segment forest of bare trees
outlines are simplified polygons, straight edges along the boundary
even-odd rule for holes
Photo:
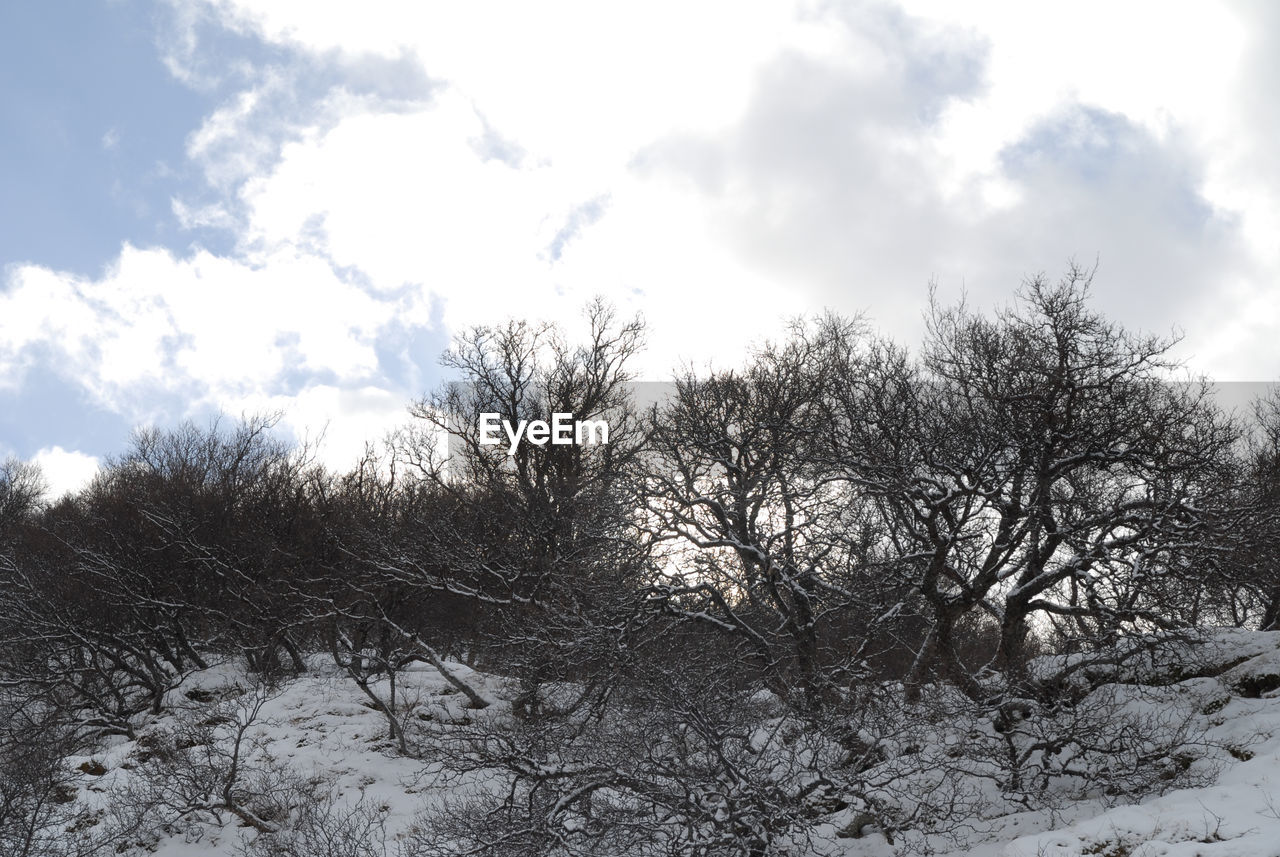
[[[333,472],[278,433],[272,416],[140,430],[83,491],[51,499],[35,466],[10,460],[0,474],[0,852],[19,856],[89,854],[109,845],[68,831],[61,757],[111,735],[133,740],[195,671],[235,658],[269,690],[325,657],[380,715],[398,754],[461,774],[484,770],[495,788],[459,793],[427,810],[397,847],[402,855],[762,855],[800,853],[814,820],[851,807],[889,842],[906,829],[947,830],[989,794],[966,785],[982,777],[1011,805],[1046,805],[1065,794],[1139,795],[1179,783],[1167,749],[1195,740],[1182,720],[1137,716],[1108,696],[1118,675],[1207,625],[1272,629],[1280,620],[1280,397],[1263,398],[1246,414],[1223,411],[1208,380],[1191,376],[1171,358],[1174,340],[1126,330],[1090,306],[1089,272],[1072,268],[1060,279],[1034,278],[996,312],[931,300],[924,344],[912,349],[883,338],[868,320],[827,315],[795,323],[736,367],[680,371],[656,404],[639,400],[632,365],[644,345],[644,324],[594,302],[582,342],[526,320],[464,332],[442,361],[452,382],[410,404],[405,428],[373,443],[350,472]],[[124,842],[154,820],[219,807],[261,832],[261,854],[309,854],[306,836],[345,836],[349,855],[372,855],[373,820],[280,802],[302,786],[238,768],[235,753],[202,759],[157,753],[151,777],[104,835]],[[484,412],[531,420],[565,412],[610,423],[609,444],[484,446],[473,430]],[[469,716],[432,733],[406,718],[397,677],[426,664],[465,697]],[[206,720],[233,749],[257,709],[242,706]],[[472,681],[473,670],[511,680],[502,700]],[[967,737],[958,747],[937,737],[958,727]]]

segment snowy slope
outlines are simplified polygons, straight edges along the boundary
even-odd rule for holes
[[[1213,772],[1212,784],[1167,793],[1135,805],[1111,806],[1086,802],[974,821],[965,846],[940,848],[939,853],[985,857],[1156,857],[1280,857],[1280,635],[1221,630],[1210,635],[1187,659],[1186,677],[1171,684],[1203,701],[1202,713],[1214,753],[1195,762]],[[392,841],[410,827],[421,807],[448,794],[429,758],[416,761],[398,756],[384,719],[356,688],[323,659],[316,658],[310,673],[273,691],[245,735],[249,762],[293,773],[312,790],[335,798],[337,807],[358,807],[379,822]],[[142,726],[137,742],[118,739],[89,756],[69,760],[84,771],[77,799],[83,806],[105,810],[111,799],[127,793],[157,740],[207,709],[211,699],[233,706],[253,683],[239,668],[224,664],[193,676],[170,695],[171,711]],[[230,813],[196,813],[174,823],[158,839],[137,843],[160,857],[232,857],[258,834]],[[403,675],[398,692],[413,728],[425,733],[469,718],[462,696],[427,667]],[[874,829],[855,839],[832,836],[837,825],[827,824],[821,853],[857,857],[898,853]],[[453,666],[492,699],[510,695],[503,681]]]
[[[365,696],[324,657],[313,658],[309,673],[272,690],[243,743],[253,748],[247,760],[291,771],[342,807],[366,806],[383,818],[391,838],[409,824],[428,798],[430,770],[422,761],[401,757],[389,735],[387,721],[367,703]],[[138,741],[117,740],[94,755],[70,759],[72,766],[107,771],[99,776],[85,774],[82,800],[98,808],[106,807],[111,796],[120,796],[135,779],[155,735],[162,735],[188,716],[206,711],[210,700],[238,700],[255,684],[241,667],[224,664],[195,674],[169,695],[167,712],[140,729]],[[162,857],[233,855],[237,845],[253,840],[255,832],[224,811],[220,822],[207,813],[173,824],[170,835],[147,845],[146,851]],[[409,710],[409,721],[423,731],[466,718],[465,699],[428,666],[401,674],[398,695],[401,710]],[[501,696],[501,684],[456,663],[450,666],[476,687],[492,696]]]

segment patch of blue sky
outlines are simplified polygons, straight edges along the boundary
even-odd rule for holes
[[[94,403],[82,386],[58,375],[40,361],[26,372],[23,385],[17,390],[0,392],[0,456],[15,455],[28,459],[41,449],[59,446],[71,450],[84,450],[97,454],[123,451],[133,426],[124,416]]]
[[[564,248],[584,230],[598,222],[603,217],[610,202],[610,195],[601,194],[574,208],[570,213],[564,225],[556,234],[546,249],[546,255],[553,261],[557,261],[561,258]]]
[[[265,145],[266,161],[252,165],[256,172],[268,168],[284,144],[321,118],[315,108],[334,88],[380,100],[382,108],[416,104],[431,96],[432,84],[409,58],[313,56],[291,51],[224,28],[211,17],[150,0],[17,0],[0,4],[0,292],[10,285],[4,269],[28,262],[93,278],[117,258],[124,241],[139,247],[164,247],[182,257],[198,246],[220,255],[235,256],[238,238],[235,188],[209,182],[205,163],[189,159],[187,142],[208,116],[269,76],[285,83],[265,89],[243,131]],[[202,389],[131,389],[126,400],[104,407],[51,360],[34,357],[18,388],[0,389],[0,452],[28,457],[43,447],[60,446],[99,455],[121,452],[135,421],[166,423],[206,417]],[[397,388],[410,389],[435,378],[434,364],[445,343],[437,327],[396,330],[377,344],[381,374]],[[334,378],[295,364],[273,380],[271,394],[290,395]],[[175,199],[191,209],[209,205],[225,209],[231,217],[211,226],[185,227],[174,212]],[[182,68],[176,77],[166,60]]]
[[[416,101],[430,92],[430,84],[412,62],[390,59],[301,56],[206,21],[194,23],[198,47],[186,58],[187,80],[178,80],[165,65],[165,56],[184,35],[172,9],[149,0],[24,0],[0,4],[0,265],[34,263],[87,276],[97,276],[127,241],[141,247],[163,246],[181,255],[197,245],[218,253],[231,253],[236,236],[224,227],[183,227],[173,212],[174,198],[195,205],[230,202],[207,185],[201,166],[187,159],[186,141],[208,115],[255,82],[264,68],[289,69],[289,86],[263,101],[253,131],[269,139],[275,151],[312,116],[314,105],[335,87],[392,100]]]
[[[141,0],[44,0],[0,4],[0,219],[0,265],[29,262],[92,277],[117,255],[123,242],[183,250],[193,237],[179,228],[170,208],[174,193],[203,179],[185,158],[186,137],[223,96],[218,90],[195,90],[171,76],[156,44],[165,8]],[[255,51],[250,41],[226,32],[227,50]]]
[[[380,330],[374,346],[378,361],[378,367],[389,388],[403,391],[411,398],[419,396],[445,379],[447,374],[439,364],[440,357],[449,348],[450,340],[442,322],[442,307],[437,301],[433,306],[431,327],[412,326],[396,319]]]

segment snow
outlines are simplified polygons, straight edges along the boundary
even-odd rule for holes
[[[342,806],[362,802],[382,812],[392,835],[406,827],[423,807],[425,794],[431,791],[424,777],[424,762],[397,755],[386,719],[367,703],[367,699],[329,660],[312,658],[307,674],[284,683],[266,703],[247,736],[257,747],[255,758],[272,760],[320,787]],[[105,806],[107,797],[125,788],[139,766],[139,756],[149,740],[190,711],[199,710],[211,699],[238,699],[254,682],[241,667],[222,663],[193,675],[166,698],[166,712],[140,727],[138,741],[111,739],[94,755],[69,758],[73,769],[86,762],[99,762],[108,772],[100,777],[85,775],[80,799],[90,806]],[[458,722],[467,716],[466,700],[434,670],[410,670],[398,676],[398,706],[419,729],[430,729],[440,723]],[[257,834],[224,811],[221,826],[206,819],[174,826],[174,833],[147,851],[161,857],[210,857],[235,854],[237,844],[251,840]],[[451,661],[448,666],[493,695],[500,684]],[[385,682],[373,688],[385,696]]]
[[[1128,703],[1156,711],[1188,701],[1198,707],[1212,750],[1193,764],[1204,766],[1207,782],[1129,804],[1109,806],[1096,796],[1046,809],[972,818],[963,844],[932,842],[936,853],[949,857],[1280,857],[1280,679],[1280,635],[1225,630],[1209,632],[1194,647],[1194,675],[1136,696]],[[265,704],[251,731],[258,758],[274,760],[346,805],[363,804],[381,815],[392,838],[406,831],[426,803],[441,798],[430,760],[398,756],[385,719],[333,665],[317,657],[306,674],[283,684]],[[139,741],[116,739],[103,743],[92,755],[68,759],[72,768],[94,761],[107,769],[104,775],[82,774],[78,799],[87,807],[103,806],[135,777],[148,739],[177,722],[183,712],[218,699],[237,700],[251,687],[250,677],[234,664],[219,664],[194,675],[169,695],[167,712],[139,726]],[[433,669],[415,669],[400,675],[397,692],[412,727],[425,733],[477,715],[465,707],[466,700]],[[209,816],[175,826],[150,849],[158,857],[230,857],[258,834],[225,812],[219,821]],[[859,838],[836,835],[856,820],[851,808],[816,822],[811,853],[841,857],[871,857],[901,853],[874,826],[865,825]],[[510,681],[486,676],[452,662],[448,665],[491,699],[511,698]],[[942,724],[937,733],[939,754],[964,741],[968,724]],[[768,742],[768,724],[762,722],[756,743]]]
[[[979,857],[1158,857],[1280,857],[1280,693],[1271,692],[1256,700],[1237,695],[1241,682],[1248,678],[1280,674],[1280,635],[1228,629],[1213,632],[1197,649],[1199,666],[1211,670],[1245,658],[1216,677],[1194,679],[1180,683],[1219,700],[1219,705],[1207,705],[1210,727],[1207,738],[1229,749],[1214,785],[1175,791],[1132,805],[1120,806],[1073,820],[1068,824],[1002,841],[995,839],[951,854]],[[1047,823],[1033,816],[1024,820],[1025,826]]]

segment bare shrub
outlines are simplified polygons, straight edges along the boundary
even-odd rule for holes
[[[98,819],[76,800],[80,777],[67,764],[66,757],[80,748],[80,738],[73,725],[38,706],[0,704],[0,853],[13,857],[87,857],[105,846],[110,834],[96,826]]]
[[[239,857],[385,857],[388,853],[384,813],[363,799],[353,803],[339,803],[332,800],[318,798],[300,805],[288,826],[273,832],[261,833],[238,849]]]
[[[436,783],[442,796],[421,815],[405,839],[406,857],[542,855],[795,855],[812,853],[819,840],[832,839],[856,817],[861,831],[873,826],[892,844],[908,826],[950,836],[978,804],[964,761],[946,756],[937,735],[945,730],[943,713],[928,723],[918,711],[907,712],[899,689],[833,693],[820,716],[797,716],[789,702],[769,691],[737,688],[694,658],[679,668],[655,663],[606,703],[556,714],[552,695],[542,718],[522,719],[493,712],[440,737],[447,774]]]
[[[180,822],[197,836],[201,823],[222,824],[227,813],[260,832],[271,833],[281,829],[298,809],[312,799],[309,786],[296,774],[270,757],[265,748],[258,721],[264,705],[279,693],[268,685],[257,684],[242,694],[207,705],[190,707],[179,712],[173,725],[150,732],[143,740],[143,761],[121,793],[116,812],[122,820],[146,820],[151,828],[172,829]]]

